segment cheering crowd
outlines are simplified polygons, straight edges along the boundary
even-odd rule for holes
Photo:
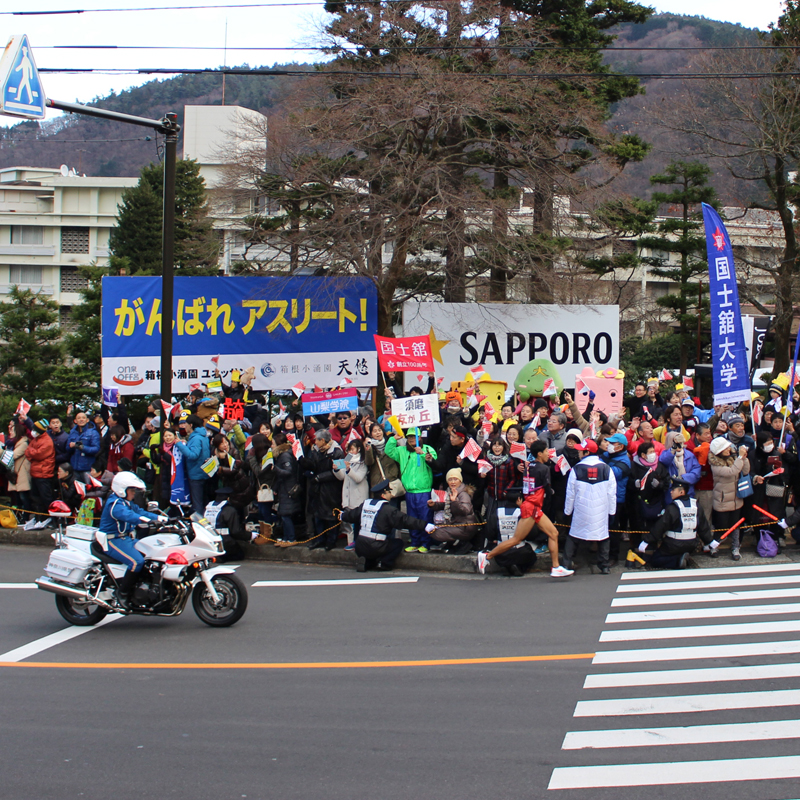
[[[475,554],[479,572],[493,561],[510,575],[523,575],[542,553],[550,552],[552,577],[571,576],[581,553],[602,575],[621,559],[654,567],[681,568],[687,555],[701,548],[715,558],[721,546],[735,562],[751,541],[761,555],[775,555],[800,519],[800,513],[787,519],[800,489],[800,466],[795,428],[800,397],[787,398],[788,380],[779,380],[738,407],[705,408],[686,390],[665,390],[654,380],[636,385],[620,416],[608,416],[591,404],[581,413],[569,393],[522,402],[515,397],[496,410],[475,394],[439,392],[440,420],[436,424],[403,430],[388,413],[378,416],[369,404],[323,417],[304,416],[298,400],[276,409],[243,378],[212,394],[198,389],[178,404],[152,399],[143,420],[130,420],[123,402],[91,414],[69,407],[64,418],[32,419],[20,409],[10,422],[0,462],[7,495],[21,525],[45,527],[54,501],[83,524],[96,525],[116,473],[133,472],[141,479],[138,504],[172,513],[201,513],[223,533],[228,558],[243,558],[247,544],[353,550],[357,569],[391,570],[401,552]],[[387,401],[404,395],[396,375],[387,374]],[[434,392],[433,375],[426,386],[410,388],[409,396]]]

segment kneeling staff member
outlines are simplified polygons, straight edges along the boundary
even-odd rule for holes
[[[707,518],[695,499],[687,496],[692,484],[681,478],[675,476],[672,480],[671,496],[673,501],[655,521],[650,532],[643,534],[643,540],[638,548],[644,559],[653,567],[669,569],[684,569],[687,554],[695,551],[700,541],[706,546],[712,543],[713,535]]]
[[[553,523],[541,510],[550,486],[549,456],[546,443],[540,440],[533,443],[529,451],[535,459],[523,479],[523,496],[517,499],[518,508],[511,518],[520,517],[512,529],[508,523],[512,521],[498,514],[500,543],[489,553],[478,553],[477,570],[483,574],[489,560],[497,558],[498,565],[506,569],[511,576],[521,576],[536,560],[535,554],[525,540],[536,526],[547,535],[552,567],[550,575],[557,578],[571,576],[574,571],[559,565],[558,546],[558,533]]]
[[[423,520],[406,515],[388,502],[393,498],[387,479],[370,488],[374,499],[364,501],[359,507],[342,511],[336,510],[341,521],[360,524],[360,530],[355,542],[355,551],[357,558],[357,572],[364,572],[369,568],[376,568],[382,571],[391,571],[394,567],[394,562],[404,547],[402,539],[394,537],[393,530],[399,528],[422,530],[428,533],[432,532],[436,527]]]

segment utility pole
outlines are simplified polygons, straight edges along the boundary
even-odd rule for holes
[[[172,394],[172,381],[174,277],[175,190],[178,135],[180,131],[176,113],[168,112],[163,119],[157,120],[71,103],[48,99],[45,105],[58,110],[122,122],[149,128],[165,135],[165,147],[163,197],[162,251],[161,341],[160,396],[169,404]]]

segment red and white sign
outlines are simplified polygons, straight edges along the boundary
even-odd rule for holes
[[[434,368],[429,336],[424,336],[397,338],[382,337],[375,334],[375,340],[379,366],[382,371],[418,371],[433,372]]]
[[[527,449],[524,443],[518,442],[511,442],[509,450],[511,457],[525,460],[527,457]]]
[[[26,401],[22,398],[19,402],[15,412],[17,415],[22,414],[27,415],[31,408],[31,404]]]
[[[472,439],[468,439],[463,449],[459,455],[461,459],[467,458],[472,461],[476,462],[481,453],[481,447]]]

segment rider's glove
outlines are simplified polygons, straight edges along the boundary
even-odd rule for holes
[[[780,519],[777,524],[783,529],[785,530],[789,528],[789,526],[785,519]]]
[[[646,551],[647,547],[647,542],[643,541],[642,541],[638,547],[638,549],[640,553],[644,553]]]
[[[169,517],[164,515],[159,515],[156,521],[163,524],[169,522]]]
[[[709,544],[708,546],[709,550],[713,552],[717,550],[720,546],[720,542],[716,540],[712,540]]]
[[[427,524],[425,528],[425,532],[430,534],[431,533],[435,530],[435,526],[432,524]]]

